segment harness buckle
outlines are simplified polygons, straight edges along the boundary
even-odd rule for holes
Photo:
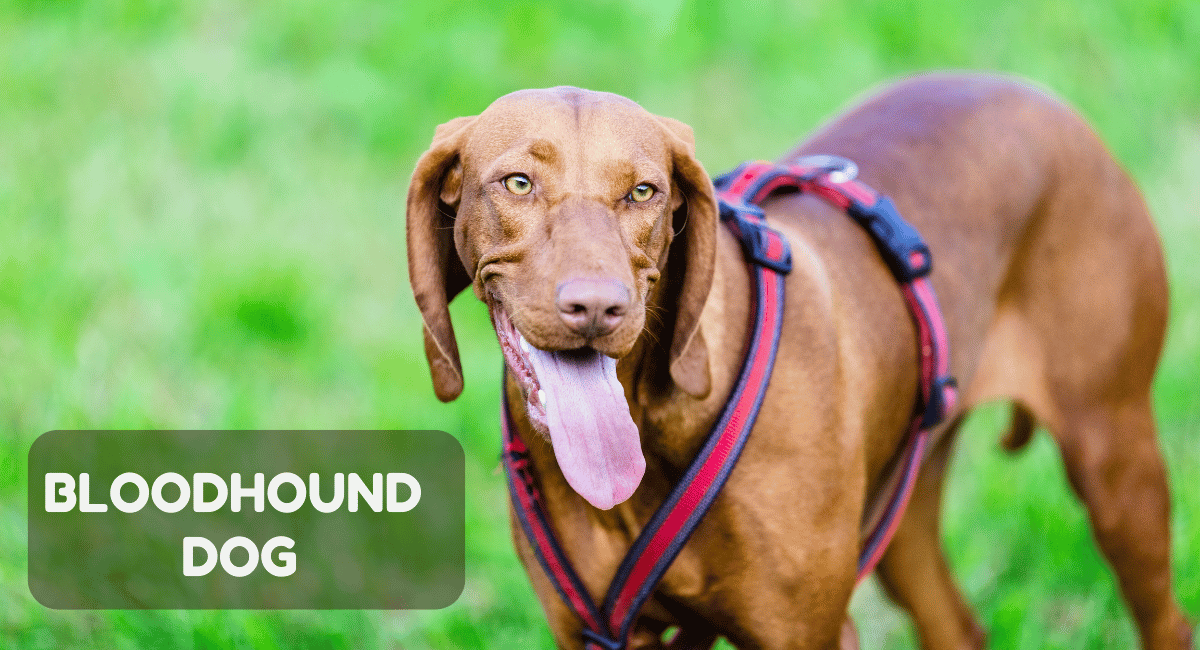
[[[905,284],[928,275],[932,267],[932,258],[929,248],[917,230],[901,218],[893,202],[887,196],[880,196],[873,205],[867,206],[857,200],[851,200],[846,212],[868,231],[892,273],[900,283]]]
[[[618,640],[612,639],[588,628],[583,628],[581,634],[586,643],[594,644],[606,650],[624,650],[624,643]]]
[[[941,423],[947,412],[952,409],[957,398],[957,383],[955,377],[947,375],[935,379],[932,383],[928,400],[926,403],[921,425],[921,429],[929,429]]]
[[[732,223],[747,260],[781,274],[788,274],[792,269],[792,255],[790,246],[782,234],[767,225],[763,211],[758,206],[740,202],[735,205],[722,200],[719,203],[721,221]]]

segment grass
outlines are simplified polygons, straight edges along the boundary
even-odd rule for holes
[[[1163,234],[1173,288],[1170,333],[1156,389],[1156,404],[1174,495],[1175,584],[1188,612],[1200,616],[1200,408],[1196,370],[1200,355],[1200,227],[1200,4],[1183,0],[1085,0],[759,3],[750,11],[733,2],[481,2],[264,2],[140,0],[0,0],[0,360],[0,646],[16,648],[553,648],[536,602],[510,548],[502,482],[496,473],[498,350],[481,306],[468,296],[452,306],[464,355],[466,391],[457,403],[442,405],[432,397],[403,265],[403,198],[414,161],[442,121],[479,111],[499,95],[517,88],[569,84],[617,92],[695,126],[700,156],[711,171],[778,153],[865,89],[896,76],[931,68],[992,69],[1025,75],[1077,105],[1142,185]],[[290,428],[441,428],[459,437],[468,453],[468,583],[458,604],[437,612],[75,612],[46,610],[31,599],[25,584],[25,454],[36,435],[55,428]],[[995,443],[1004,415],[992,408],[969,423],[951,476],[944,537],[958,580],[999,648],[1123,648],[1134,646],[1131,627],[1045,435],[1015,459],[1000,454]],[[868,584],[853,604],[865,648],[914,648],[907,624]]]

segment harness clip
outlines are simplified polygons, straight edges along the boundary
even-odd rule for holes
[[[758,206],[741,203],[734,205],[723,200],[719,202],[721,221],[732,222],[747,260],[781,274],[788,274],[792,269],[792,254],[787,240],[777,231],[767,225],[763,211]]]
[[[932,267],[932,258],[929,248],[917,230],[901,218],[893,202],[887,196],[880,196],[873,205],[867,206],[856,200],[852,200],[846,209],[848,214],[866,228],[896,279],[902,284],[911,282],[928,274]]]
[[[929,399],[926,403],[921,425],[921,429],[929,429],[942,422],[947,412],[952,409],[957,398],[957,382],[953,376],[942,376],[932,382]]]

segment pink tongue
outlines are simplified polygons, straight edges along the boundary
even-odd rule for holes
[[[567,482],[593,506],[606,510],[628,499],[640,483],[645,467],[638,430],[630,416],[623,389],[616,376],[616,360],[594,351],[545,352],[531,347],[527,352],[544,395],[547,425],[556,457]]]

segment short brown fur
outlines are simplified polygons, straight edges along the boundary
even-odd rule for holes
[[[1146,649],[1191,648],[1191,630],[1171,591],[1168,490],[1150,408],[1150,385],[1165,329],[1167,292],[1159,241],[1140,194],[1085,123],[1062,104],[1018,81],[979,75],[929,75],[898,83],[854,107],[780,160],[821,152],[856,160],[866,183],[892,197],[902,214],[924,234],[936,259],[932,278],[945,314],[962,400],[938,432],[908,511],[877,572],[890,595],[911,614],[925,649],[982,648],[984,634],[953,582],[940,548],[938,511],[944,471],[958,421],[979,403],[1003,398],[1016,404],[1008,446],[1017,449],[1041,423],[1058,443],[1072,485],[1088,509],[1098,544],[1113,567]],[[556,530],[589,591],[599,601],[628,547],[697,451],[729,393],[742,357],[751,303],[747,269],[737,242],[718,224],[710,180],[694,156],[691,129],[614,95],[561,88],[508,94],[480,115],[443,124],[414,174],[408,200],[409,267],[437,395],[447,401],[462,391],[461,366],[446,304],[467,285],[481,299],[502,304],[528,342],[548,351],[589,345],[619,359],[618,371],[646,455],[646,475],[631,499],[605,512],[592,507],[566,484],[547,440],[539,438],[517,406],[518,429],[526,441]],[[863,521],[877,508],[918,390],[915,332],[898,288],[864,232],[842,214],[816,198],[792,194],[765,203],[768,220],[789,238],[794,254],[779,361],[753,434],[728,484],[645,608],[629,647],[658,649],[663,628],[678,624],[691,647],[709,647],[719,635],[741,648],[846,648],[858,646],[848,612]],[[553,287],[576,276],[615,278],[637,298],[620,328],[588,341],[564,327],[553,308]],[[560,647],[580,648],[579,620],[562,604],[515,525],[513,537]],[[537,189],[529,198],[506,195],[498,182],[515,171],[528,174]],[[622,200],[637,182],[651,182],[660,194],[643,206]],[[523,404],[516,384],[508,382],[511,404]]]

